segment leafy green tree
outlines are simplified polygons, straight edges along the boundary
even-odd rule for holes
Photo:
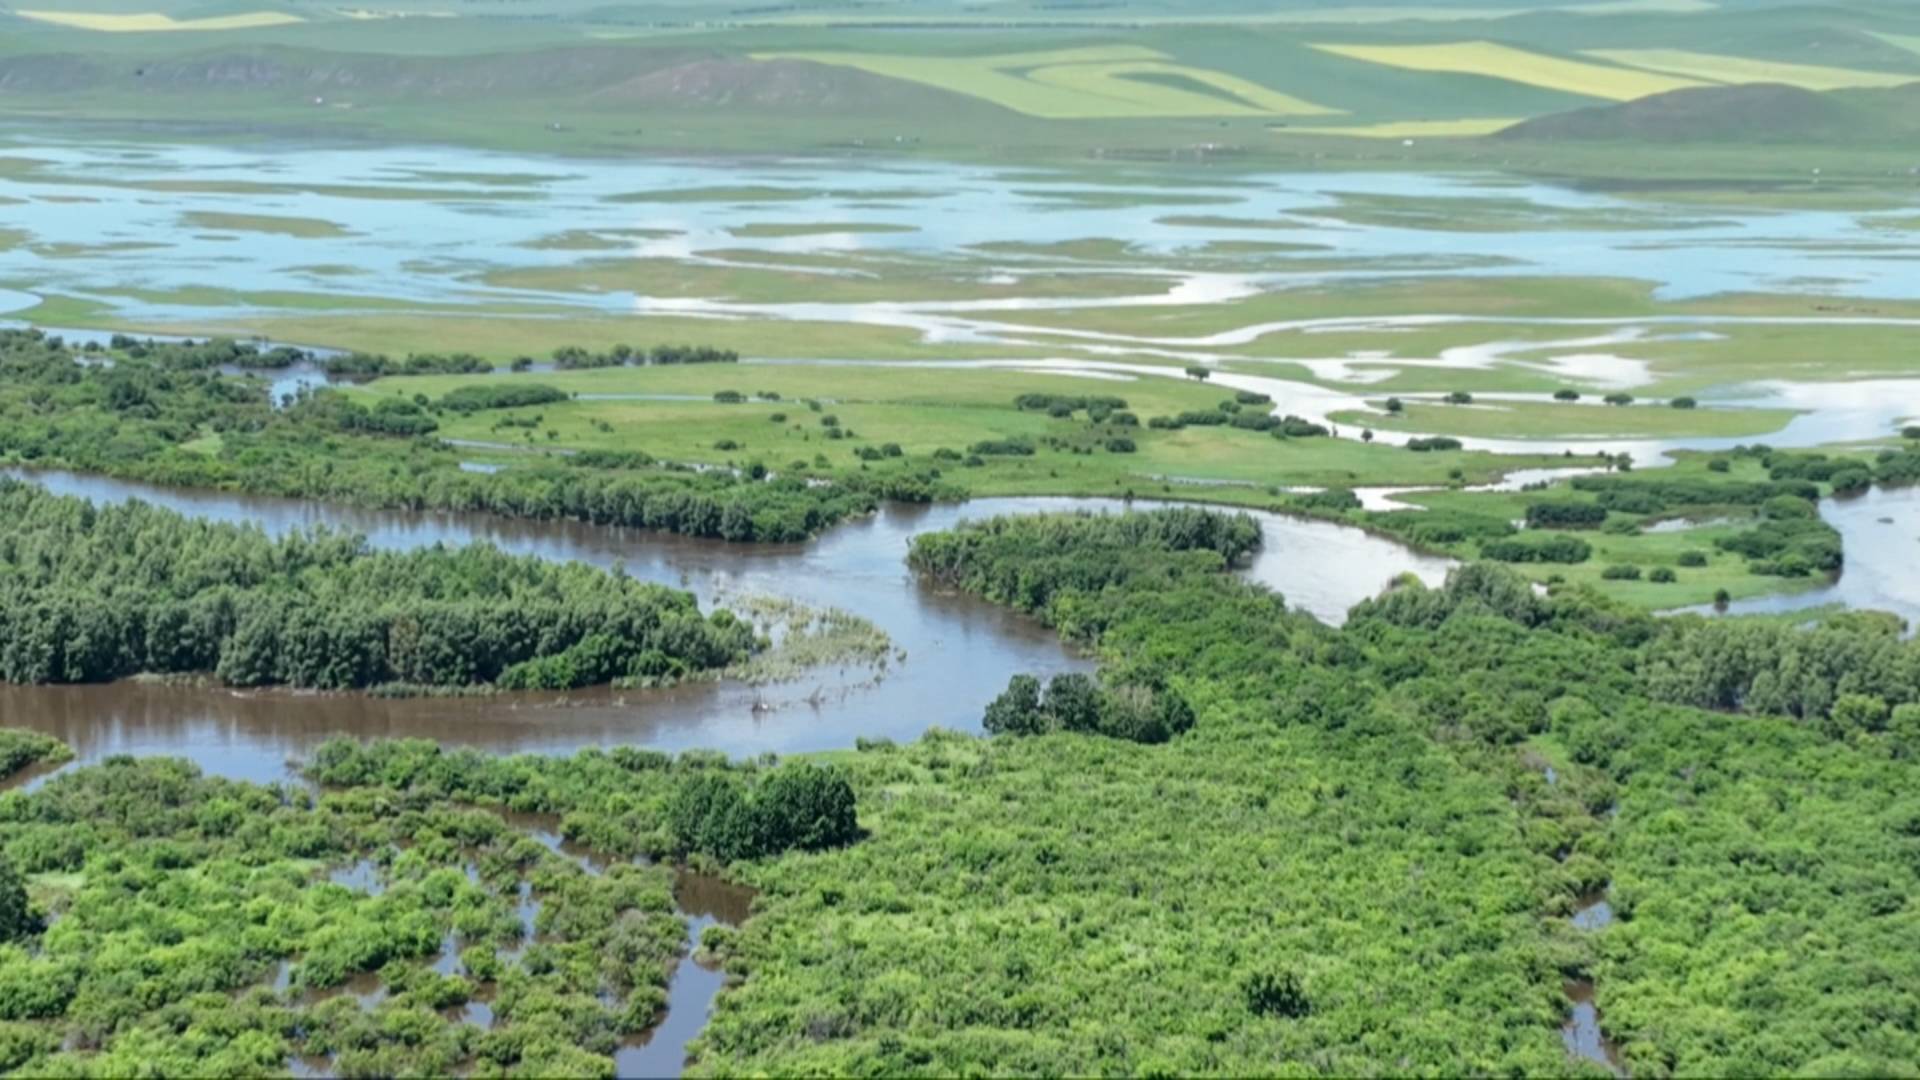
[[[1074,732],[1093,732],[1099,728],[1101,719],[1100,698],[1096,685],[1090,676],[1079,673],[1068,673],[1054,677],[1047,685],[1041,708],[1055,729]]]
[[[1007,688],[988,705],[983,720],[983,727],[991,734],[1038,734],[1047,728],[1047,719],[1041,710],[1041,683],[1034,675],[1016,674],[1010,680]]]
[[[35,921],[31,912],[23,880],[11,861],[0,857],[0,941],[16,941],[29,935],[35,930]]]
[[[1248,1009],[1256,1015],[1286,1019],[1297,1019],[1311,1012],[1311,1006],[1298,976],[1291,971],[1259,971],[1250,976],[1241,984]]]

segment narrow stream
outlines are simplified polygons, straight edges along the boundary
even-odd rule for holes
[[[1562,1028],[1562,1042],[1571,1056],[1600,1064],[1617,1077],[1627,1077],[1617,1044],[1602,1029],[1602,1015],[1597,1005],[1595,985],[1591,978],[1566,979],[1562,985],[1569,1002],[1569,1015]],[[1589,933],[1599,932],[1611,925],[1614,915],[1609,899],[1609,887],[1603,887],[1580,897],[1569,919],[1576,929]]]

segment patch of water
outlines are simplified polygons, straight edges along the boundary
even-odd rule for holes
[[[1579,897],[1571,916],[1572,926],[1584,931],[1593,931],[1603,929],[1613,923],[1614,915],[1609,898],[1609,889],[1604,887]]]
[[[327,879],[330,883],[365,893],[370,896],[379,896],[385,892],[386,886],[375,863],[363,858],[348,866],[333,869],[328,872]]]
[[[1595,1002],[1595,993],[1593,983],[1587,980],[1566,980],[1562,986],[1570,1004],[1569,1017],[1562,1029],[1562,1042],[1570,1056],[1601,1065],[1618,1078],[1627,1074],[1621,1064],[1618,1046],[1604,1032],[1601,1025],[1602,1016]]]
[[[264,281],[328,293],[340,287],[330,268],[352,266],[354,293],[399,302],[480,308],[527,301],[597,310],[671,311],[679,297],[491,287],[475,270],[562,267],[605,256],[785,267],[782,257],[851,254],[878,261],[944,262],[976,278],[1048,272],[1130,274],[1178,282],[1164,303],[1216,303],[1224,280],[1262,289],[1394,275],[1536,274],[1652,279],[1661,297],[1779,291],[1818,277],[1826,288],[1852,296],[1912,297],[1920,288],[1897,255],[1918,247],[1889,240],[1872,215],[1835,211],[1667,210],[1494,174],[1282,173],[1246,176],[1226,190],[1205,173],[1161,172],[1144,184],[1076,173],[1025,174],[972,165],[795,160],[769,164],[764,181],[778,200],[700,195],[742,183],[735,162],[625,158],[581,163],[528,155],[436,148],[449,168],[423,171],[407,147],[328,148],[160,146],[135,159],[111,142],[35,138],[8,151],[46,163],[46,174],[0,178],[0,225],[26,229],[30,240],[0,253],[0,279],[112,302],[127,319],[151,322],[213,317],[221,311],[163,297],[209,289],[259,293]],[[1340,221],[1341,207],[1355,194],[1434,200],[1440,218],[1455,199],[1466,217],[1488,195],[1535,208],[1534,226],[1478,231]],[[933,340],[966,340],[979,330],[940,322],[941,308],[885,301],[811,311],[848,322],[910,323]],[[343,226],[338,235],[301,236],[206,227],[193,217],[206,212],[314,219]],[[1212,275],[1205,245],[1248,239],[1247,222],[1263,225],[1258,239],[1289,246],[1263,253],[1260,275]],[[875,224],[911,219],[911,230],[780,236],[735,235],[754,219]],[[1049,257],[1045,246],[1117,237],[1129,242],[1110,256]],[[624,244],[610,251],[572,251],[541,242],[565,233],[596,233]],[[737,317],[751,308],[701,296],[679,310]],[[1205,188],[1209,213],[1153,216]],[[1066,309],[1077,301],[1022,300],[1015,307]],[[25,307],[32,297],[0,293],[0,309]],[[1018,257],[981,248],[1008,242],[1023,245]],[[808,317],[797,305],[765,317]],[[477,182],[478,175],[515,176],[513,183]],[[1567,229],[1569,210],[1592,228]],[[1338,252],[1340,269],[1327,270],[1328,248]]]

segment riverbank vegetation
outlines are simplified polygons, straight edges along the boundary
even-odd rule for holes
[[[720,671],[743,660],[759,646],[751,627],[723,609],[703,616],[690,594],[586,566],[510,556],[486,546],[383,552],[370,550],[362,537],[321,530],[274,539],[253,528],[201,521],[139,502],[104,507],[0,478],[0,678],[15,683],[101,682],[136,674],[212,673],[229,685],[355,689],[395,684],[438,688],[490,684],[511,689],[564,689],[614,681],[653,685]]]
[[[759,460],[735,468],[701,469],[631,456],[617,471],[535,454],[521,467],[490,474],[462,471],[460,451],[429,436],[447,426],[445,416],[498,415],[497,408],[470,409],[471,396],[439,411],[412,399],[363,403],[333,390],[306,391],[283,403],[272,402],[266,382],[173,367],[166,347],[157,346],[143,359],[121,352],[110,363],[30,331],[0,331],[0,459],[33,466],[70,468],[159,483],[402,508],[493,512],[526,518],[566,518],[728,540],[788,542],[803,539],[848,516],[871,511],[880,499],[926,501],[947,492],[932,470],[902,468],[876,472],[804,460],[773,470]]]
[[[572,519],[738,541],[799,541],[888,500],[918,501],[998,494],[1153,496],[1312,513],[1343,520],[1463,558],[1493,558],[1532,568],[1537,580],[1582,581],[1656,610],[1795,587],[1841,566],[1838,534],[1783,501],[1762,509],[1755,494],[1803,496],[1920,474],[1915,453],[1782,454],[1758,447],[1712,458],[1731,467],[1716,473],[1693,459],[1679,468],[1587,478],[1548,493],[1461,491],[1516,466],[1630,467],[1627,458],[1508,457],[1446,449],[1420,454],[1321,435],[1316,425],[1274,419],[1262,394],[1167,378],[1135,378],[1118,394],[1084,393],[1085,379],[1014,371],[758,366],[675,361],[632,367],[643,350],[605,350],[610,366],[567,371],[388,377],[358,389],[306,389],[276,408],[265,385],[205,367],[208,356],[230,364],[239,345],[119,342],[120,349],[72,351],[27,331],[0,339],[0,357],[20,381],[0,393],[0,454],[23,463],[72,467],[157,482],[407,508],[487,511],[522,517]],[[1607,528],[1571,540],[1513,536],[1515,522],[1542,502],[1607,511]],[[1372,511],[1335,495],[1363,482],[1438,487],[1400,500],[1423,509]],[[1746,524],[1683,537],[1641,531],[1683,514]],[[1325,485],[1319,494],[1287,494],[1281,483]],[[1641,568],[1638,579],[1606,575],[1615,565]]]

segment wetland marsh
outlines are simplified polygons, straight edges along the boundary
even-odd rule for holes
[[[884,637],[884,647],[810,668],[638,688],[405,697],[228,687],[211,678],[0,687],[0,725],[57,736],[78,762],[21,776],[22,798],[49,802],[138,756],[184,757],[207,776],[307,791],[313,763],[442,754],[460,769],[498,769],[529,810],[506,823],[605,888],[650,889],[620,925],[651,919],[662,1019],[601,989],[573,1005],[616,1075],[821,1068],[1147,1067],[1115,1027],[1089,1055],[1060,1042],[1057,1004],[1027,993],[1029,943],[1077,937],[1065,978],[1127,1002],[1172,1072],[1307,1060],[1372,993],[1400,1061],[1437,989],[1485,1040],[1421,1045],[1417,1066],[1542,1071],[1575,1059],[1615,1073],[1719,1058],[1659,1029],[1645,975],[1671,953],[1616,943],[1670,924],[1672,870],[1623,843],[1619,930],[1603,871],[1616,837],[1685,798],[1635,778],[1610,710],[1629,712],[1681,759],[1716,738],[1642,698],[1631,647],[1551,621],[1666,633],[1647,611],[1786,614],[1870,638],[1838,609],[1877,609],[1920,622],[1910,428],[1920,421],[1920,282],[1911,207],[1624,196],[1498,173],[962,164],[810,158],[592,158],[411,146],[219,146],[20,138],[0,152],[0,317],[89,343],[66,373],[41,356],[4,392],[7,472],[102,504],[134,499],[279,535],[324,525],[362,534],[376,552],[478,543],[688,590],[703,609],[841,611]],[[531,775],[597,776],[609,756],[654,767],[638,748],[686,755],[676,769],[752,769],[788,755],[854,776],[865,834],[830,851],[734,860],[738,883],[645,867],[580,857],[578,837],[660,844],[666,797],[517,788]],[[776,524],[805,542],[758,544],[588,523],[585,476],[622,499],[625,474],[751,490],[905,492]],[[1065,687],[1095,673],[1193,702],[1202,727],[1157,750],[1070,730],[980,739],[1022,676]],[[1261,544],[1231,575],[1197,575],[1210,553],[1093,549],[1091,569],[1035,556],[1084,511],[1128,515],[1180,501],[1251,510]],[[424,880],[519,927],[503,957],[547,980],[561,936],[533,931],[561,873],[533,859],[521,881],[452,858],[429,830],[428,857],[382,852],[409,904]],[[524,971],[493,985],[440,926],[419,961],[469,998],[435,1012],[463,1033],[420,1037],[450,1069],[520,1038]],[[269,988],[305,1018],[397,1017],[430,995],[414,965],[361,970],[327,1001],[297,993],[284,947]],[[910,571],[908,550],[1006,514],[1053,524],[992,526],[1042,543],[972,555],[1014,565],[1017,590]],[[134,339],[147,334],[297,343],[292,364],[170,367]],[[363,815],[370,798],[422,814],[450,773],[395,767],[320,796]],[[1787,784],[1814,734],[1874,705],[1815,703],[1751,755]],[[1137,57],[1016,88],[1044,113],[1116,79],[1184,71]],[[1172,942],[1186,981],[1122,993],[1107,980]],[[1871,779],[1890,786],[1910,705],[1888,698],[1859,738],[1891,747]],[[373,905],[390,870],[358,852],[318,877]],[[725,363],[602,362],[613,349],[705,345]],[[317,1073],[360,1070],[370,1060],[333,1044],[272,1066]],[[345,363],[355,351],[457,359],[436,375]],[[30,881],[40,902],[70,904],[86,876],[45,870]],[[921,937],[929,929],[1006,965],[973,973]],[[986,1028],[1055,1032],[1019,1048],[951,1040]],[[1325,1063],[1367,1071],[1388,1061],[1372,1035]],[[1544,793],[1514,770],[1519,747],[1552,760]],[[1117,576],[1053,605],[1054,575]],[[1844,565],[1780,559],[1788,532]],[[1168,808],[1203,825],[1197,871]],[[1018,912],[1018,927],[968,913],[988,894]],[[1081,921],[1090,896],[1114,925],[1112,944]],[[1479,636],[1421,620],[1460,605]],[[1350,876],[1319,884],[1302,852]],[[822,972],[868,996],[843,1002]]]

